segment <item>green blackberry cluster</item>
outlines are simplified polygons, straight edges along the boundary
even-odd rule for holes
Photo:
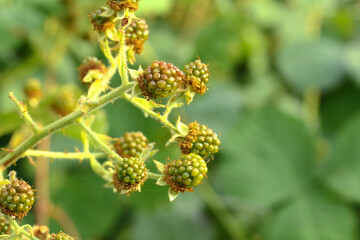
[[[103,7],[93,12],[89,15],[90,19],[90,21],[93,25],[95,31],[101,32],[105,32],[107,30],[111,29],[115,27],[115,23],[111,21],[111,18],[107,16],[103,16],[104,12],[105,12],[109,9],[107,7]]]
[[[52,234],[48,240],[74,240],[74,238],[68,235],[63,232],[60,232],[56,234]]]
[[[9,216],[14,216],[19,219],[21,219],[28,213],[32,206],[35,200],[34,192],[31,187],[28,183],[21,179],[19,180],[15,178],[8,184],[3,186],[0,192],[0,208],[2,213]]]
[[[139,54],[142,52],[143,48],[143,43],[148,39],[149,33],[148,25],[147,25],[145,20],[143,19],[138,19],[140,20],[133,19],[130,24],[127,26],[125,35],[126,39],[126,45],[131,46],[133,46],[135,52]]]
[[[129,158],[125,158],[115,166],[116,171],[113,176],[114,184],[116,189],[121,193],[122,191],[133,192],[137,190],[147,179],[147,170],[145,165],[139,158],[135,157],[131,157]]]
[[[123,157],[127,158],[128,157],[139,157],[142,152],[147,148],[149,143],[148,139],[144,136],[142,132],[127,132],[115,142],[114,146],[117,153],[118,154]]]
[[[56,91],[54,96],[52,97],[51,104],[51,108],[52,108],[54,112],[61,116],[65,116],[69,114],[75,110],[77,106],[77,97],[75,92],[72,86],[62,86]]]
[[[138,79],[141,90],[144,96],[148,98],[159,98],[157,97],[163,98],[168,96],[174,93],[179,86],[182,85],[184,77],[184,73],[172,64],[171,63],[167,63],[163,61],[155,61],[145,69]]]
[[[41,98],[43,94],[42,88],[41,84],[39,80],[35,78],[30,78],[26,83],[23,88],[23,90],[25,94],[28,99],[37,99],[37,100],[41,99]]]
[[[207,88],[206,87],[207,82],[208,84],[209,78],[209,72],[206,64],[202,63],[199,59],[192,62],[191,61],[188,65],[187,63],[184,68],[185,80],[192,88],[195,91],[201,94],[201,95],[205,93]]]
[[[127,8],[133,11],[136,11],[138,8],[138,2],[141,0],[108,0],[107,3],[108,6],[112,9],[116,11],[121,10]]]
[[[207,125],[199,125],[196,121],[189,124],[189,132],[183,141],[180,142],[180,147],[183,154],[194,153],[204,157],[217,153],[219,151],[220,141],[217,134],[212,131],[214,130],[207,128]]]
[[[10,234],[11,230],[11,229],[10,223],[7,217],[3,215],[1,215],[0,218],[0,235]]]
[[[206,162],[204,161],[202,157],[193,153],[182,156],[180,160],[176,160],[169,163],[165,166],[164,175],[164,179],[173,191],[178,192],[182,192],[186,191],[193,192],[192,188],[198,186],[201,182],[204,177],[205,177],[208,170]]]

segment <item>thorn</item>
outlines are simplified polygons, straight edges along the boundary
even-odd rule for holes
[[[9,152],[10,153],[14,151],[13,149],[0,148],[2,151]]]
[[[34,160],[31,156],[27,156],[28,159],[31,165],[33,165],[36,169],[36,164]]]
[[[77,149],[79,148],[75,146],[75,150],[77,153],[81,153],[79,149]]]

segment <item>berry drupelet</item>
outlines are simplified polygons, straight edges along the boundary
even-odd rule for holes
[[[151,65],[147,67],[139,77],[138,79],[141,90],[144,96],[148,98],[159,98],[157,97],[163,98],[173,94],[176,90],[183,82],[184,77],[184,73],[172,64],[171,63],[167,63],[163,61],[154,61]]]
[[[185,79],[186,83],[191,86],[193,90],[201,94],[202,96],[206,91],[206,84],[208,83],[209,79],[209,72],[206,64],[202,63],[199,59],[193,62],[189,62],[191,63],[185,65],[184,69]]]
[[[129,158],[125,158],[115,166],[116,171],[113,175],[113,179],[115,188],[121,193],[130,193],[135,191],[140,190],[141,185],[146,181],[147,177],[147,170],[145,165],[139,158],[135,157],[131,157]]]
[[[117,153],[118,154],[123,157],[139,157],[142,152],[147,148],[149,143],[148,139],[144,136],[142,132],[127,132],[115,142],[114,146]]]
[[[189,132],[183,141],[180,142],[180,147],[183,154],[194,153],[204,157],[217,153],[221,142],[220,141],[217,134],[212,131],[214,130],[207,128],[207,125],[199,125],[196,121],[189,124]]]
[[[135,19],[131,21],[131,22],[126,28],[126,34],[125,32],[126,41],[126,45],[131,46],[133,47],[135,52],[138,54],[142,53],[143,47],[143,43],[148,39],[149,33],[148,25],[147,25],[145,20],[143,19],[135,20]]]
[[[19,180],[15,178],[8,184],[3,186],[0,192],[0,208],[2,213],[9,216],[13,216],[19,219],[21,219],[28,213],[32,206],[35,200],[34,192],[31,187],[28,183],[21,179]]]
[[[204,177],[205,177],[208,170],[206,162],[204,161],[202,157],[193,153],[182,156],[180,160],[176,160],[169,163],[165,166],[164,175],[164,179],[166,183],[170,186],[171,190],[178,192],[182,192],[187,191],[191,192],[194,190],[191,188],[198,186],[201,182]]]

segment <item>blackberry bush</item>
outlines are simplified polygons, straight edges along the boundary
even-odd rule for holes
[[[126,37],[126,45],[127,45],[134,48],[134,51],[138,54],[142,53],[143,47],[143,43],[148,39],[149,33],[148,25],[147,25],[145,20],[144,19],[134,20],[136,19],[132,20],[130,24],[127,26],[125,35]]]
[[[139,191],[142,184],[146,181],[147,177],[147,171],[145,164],[137,157],[132,157],[128,158],[125,158],[121,161],[115,166],[115,172],[113,175],[113,179],[115,187],[120,193],[125,193],[130,192]]]
[[[200,59],[193,61],[192,63],[186,64],[184,68],[185,80],[190,87],[196,92],[201,94],[202,96],[206,91],[206,84],[208,83],[209,79],[209,73],[208,68],[206,64],[202,63]]]
[[[28,157],[33,164],[33,158],[42,157],[52,159],[78,159],[82,163],[88,161],[93,172],[106,181],[106,186],[121,194],[129,195],[139,190],[147,179],[156,180],[156,184],[169,186],[169,198],[172,202],[180,192],[192,192],[194,187],[198,186],[206,176],[208,169],[204,158],[218,152],[220,144],[218,137],[212,130],[195,122],[188,125],[182,122],[180,116],[175,123],[170,116],[174,109],[191,103],[196,93],[204,94],[209,80],[207,65],[198,60],[186,65],[183,72],[173,64],[163,61],[154,61],[144,69],[133,69],[128,66],[128,62],[133,63],[135,59],[135,53],[140,54],[144,43],[149,37],[149,29],[145,21],[134,16],[140,1],[132,0],[108,0],[107,5],[90,14],[90,21],[99,35],[100,48],[106,59],[103,63],[95,57],[87,57],[78,69],[81,82],[90,85],[83,96],[75,85],[65,85],[49,90],[35,82],[28,82],[24,89],[25,95],[29,98],[38,98],[42,95],[43,99],[38,106],[34,104],[30,109],[11,92],[9,97],[32,135],[28,134],[25,140],[12,149],[6,149],[6,153],[0,160],[0,173],[4,175],[6,170],[24,156]],[[118,99],[129,102],[144,113],[145,117],[152,117],[169,130],[170,134],[168,144],[175,142],[179,144],[182,154],[176,160],[165,165],[154,160],[160,173],[151,172],[146,165],[146,161],[158,151],[153,149],[155,143],[149,143],[148,139],[140,132],[127,132],[121,137],[115,140],[109,136],[95,132],[99,115],[96,111]],[[11,171],[10,180],[0,180],[0,209],[3,213],[21,220],[31,208],[35,199],[34,192],[29,184],[15,177],[15,173]],[[6,228],[6,222],[2,220],[5,236],[11,239],[20,239],[27,238],[44,240],[75,239],[62,232],[49,236],[49,228],[45,226],[19,226],[17,222],[9,218],[13,230],[10,234]],[[68,134],[77,137],[81,140],[83,146],[75,146],[76,152],[55,152],[48,150],[34,149],[44,138],[64,129],[73,124]],[[111,80],[118,74],[122,82],[118,87],[115,82],[110,86]],[[50,108],[62,118],[55,118],[53,114],[47,112]],[[44,126],[37,125],[39,121],[49,123]],[[161,103],[153,100],[163,99]]]
[[[189,124],[189,132],[185,138],[180,143],[181,150],[183,154],[194,153],[199,155],[203,157],[209,156],[218,152],[221,143],[219,139],[217,134],[212,131],[214,130],[207,128],[207,125],[199,125],[196,121]]]
[[[0,209],[2,213],[9,216],[13,216],[21,220],[29,211],[32,207],[35,200],[34,192],[31,186],[22,179],[12,178],[9,183],[1,187],[0,196]]]
[[[167,63],[163,61],[154,61],[151,65],[146,68],[143,73],[139,76],[138,80],[140,88],[141,88],[142,94],[148,98],[159,98],[157,97],[163,98],[173,94],[179,87],[183,82],[184,77],[184,73],[172,64],[171,63]]]
[[[142,132],[126,132],[123,136],[118,139],[114,145],[117,154],[121,155],[123,157],[139,157],[142,152],[148,147],[149,143],[148,139],[144,136]]]
[[[166,183],[170,186],[171,190],[178,192],[182,192],[187,191],[192,192],[194,187],[198,186],[206,175],[208,170],[206,162],[204,161],[202,157],[193,153],[182,156],[180,160],[176,160],[169,163],[165,166],[164,175],[164,179]]]

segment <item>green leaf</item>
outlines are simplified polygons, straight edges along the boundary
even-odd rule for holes
[[[310,87],[320,88],[322,90],[327,90],[337,85],[341,79],[344,73],[343,64],[341,60],[342,54],[341,47],[338,43],[325,39],[322,39],[314,41],[300,41],[286,45],[278,51],[278,65],[282,74],[284,75],[286,81],[296,90],[300,92],[305,90]]]
[[[271,240],[340,240],[351,240],[355,239],[356,233],[356,217],[350,208],[339,203],[335,202],[324,196],[319,196],[305,196],[298,198],[295,202],[276,212],[274,216],[268,219],[264,234],[264,239]]]
[[[214,182],[225,194],[233,196],[251,205],[269,206],[283,200],[296,192],[301,191],[307,185],[313,174],[315,149],[313,141],[303,123],[274,109],[263,109],[259,111],[248,115],[241,121],[233,127],[233,132],[226,138],[224,138],[222,146],[225,157]]]
[[[349,73],[352,78],[351,78],[359,87],[360,85],[360,44],[358,44],[348,45],[345,51],[345,65],[346,69]]]
[[[327,183],[333,189],[349,200],[360,201],[360,147],[360,116],[358,115],[346,124],[344,128],[340,132],[335,141],[332,152],[330,154],[328,161],[325,166],[325,175]]]

